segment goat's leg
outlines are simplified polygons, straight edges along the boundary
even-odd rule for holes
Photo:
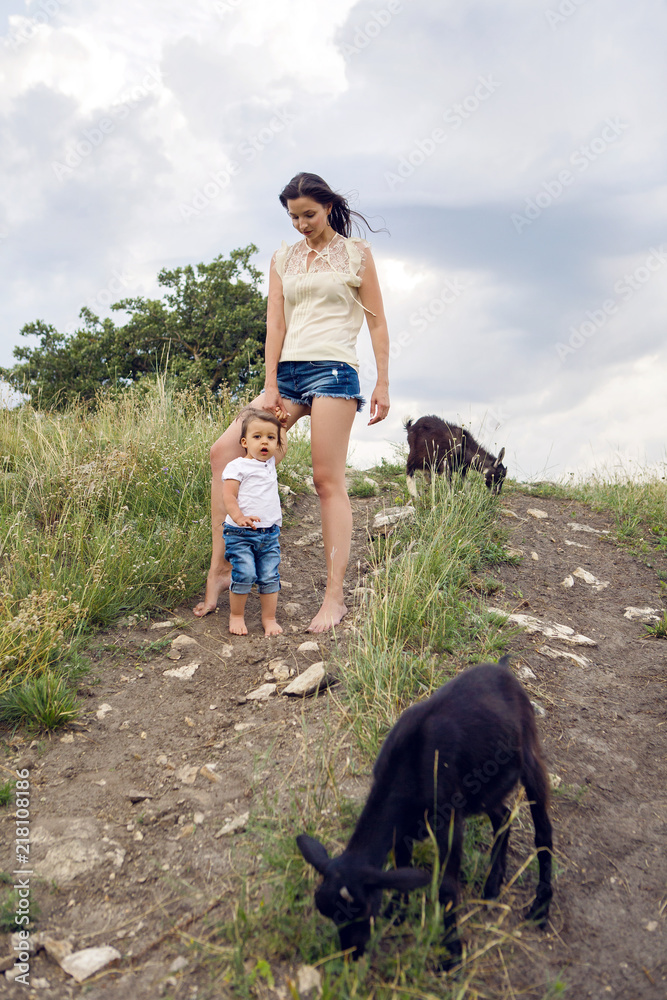
[[[402,893],[398,891],[394,891],[388,904],[384,911],[383,916],[394,920],[395,924],[399,925],[404,921],[410,893]],[[411,837],[405,835],[394,847],[394,862],[396,868],[408,867],[412,861],[413,841]]]
[[[453,822],[445,828],[438,831],[437,835],[441,864],[444,870],[439,892],[439,899],[443,912],[444,935],[443,942],[449,954],[440,963],[440,968],[446,972],[460,962],[462,951],[462,946],[458,935],[456,913],[463,840],[463,820],[455,812]]]
[[[538,853],[539,879],[535,899],[525,915],[525,919],[536,922],[543,929],[547,922],[550,902],[553,894],[551,883],[552,857],[553,842],[552,837],[552,826],[547,812],[548,794],[548,783],[543,764],[530,754],[524,758],[524,771],[522,778],[529,802],[535,830],[535,845]]]
[[[502,804],[486,810],[493,827],[494,839],[491,850],[491,865],[483,888],[483,898],[488,899],[497,898],[506,875],[506,860],[510,834],[509,822],[511,815],[510,810]]]

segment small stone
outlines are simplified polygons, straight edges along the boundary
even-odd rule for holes
[[[105,779],[100,780],[93,783],[101,787],[104,787],[107,783]]]
[[[311,640],[306,640],[298,647],[297,651],[302,652],[319,652],[319,646],[318,642]]]
[[[648,932],[652,933],[656,931],[658,927],[658,922],[654,920],[653,921],[649,921],[645,923],[645,927]]]
[[[142,832],[139,830],[135,830],[133,834],[133,840],[137,842],[140,842],[144,840],[144,836]]]
[[[583,667],[587,667],[591,665],[591,661],[586,657],[581,654],[577,654],[567,650],[556,650],[544,644],[538,651],[538,653],[552,659],[565,658],[569,659]]]
[[[535,715],[539,717],[543,717],[547,714],[545,709],[540,705],[536,702],[531,700],[531,704],[533,707]]]
[[[164,754],[160,754],[156,759],[156,763],[161,766],[166,766],[168,763],[168,757]]]
[[[200,768],[196,765],[184,765],[176,770],[176,778],[184,784],[189,785],[194,785]]]
[[[193,728],[194,728],[195,724],[191,717],[187,716],[185,716],[184,720],[187,726]]]
[[[74,735],[73,733],[69,733],[60,738],[60,742],[66,744],[75,742],[74,741]]]
[[[534,561],[539,561],[539,556],[537,552],[533,551],[531,551],[531,559]]]
[[[581,567],[579,567],[574,571],[573,576],[583,581],[594,588],[593,589],[599,592],[609,586],[609,581],[602,581],[597,578],[591,573]]]
[[[296,602],[289,602],[285,604],[283,609],[285,614],[289,617],[294,617],[298,615],[302,612],[302,605]]]
[[[315,530],[305,534],[300,538],[296,540],[295,545],[300,546],[306,546],[320,543],[323,547],[321,529]]]
[[[373,520],[370,531],[387,534],[389,528],[394,528],[401,523],[413,520],[415,516],[415,509],[410,505],[403,507],[392,507],[388,508],[382,513],[378,513]]]
[[[234,731],[239,732],[244,732],[255,727],[255,723],[249,722],[242,722],[234,725]]]
[[[203,825],[205,817],[204,813],[200,812],[195,812],[193,815],[193,821],[195,825]]]
[[[86,979],[112,962],[120,959],[121,955],[116,949],[110,946],[86,948],[68,956],[60,963],[62,968],[78,982],[82,982]]]
[[[175,839],[177,840],[184,839],[191,836],[195,834],[196,828],[193,822],[192,824],[184,825],[181,830],[177,835]]]
[[[245,812],[227,821],[219,831],[214,836],[215,839],[235,833],[244,830],[249,820],[249,812]]]
[[[102,703],[96,712],[96,717],[99,721],[103,720],[106,715],[112,710],[112,706],[107,703]]]
[[[625,608],[624,617],[630,620],[636,620],[644,623],[648,623],[660,620],[662,616],[661,610],[648,607],[642,608],[629,606]]]
[[[549,784],[551,789],[555,789],[559,788],[562,782],[562,777],[556,774],[552,773],[548,773]]]
[[[189,964],[187,959],[183,956],[179,956],[173,961],[169,967],[169,973],[177,973],[185,969]]]
[[[265,683],[258,688],[248,693],[246,696],[248,700],[260,702],[268,700],[270,696],[276,693],[277,687],[276,683]]]
[[[150,630],[158,630],[171,627],[177,623],[171,620],[166,621],[151,623]]]
[[[178,652],[188,647],[198,645],[198,641],[191,636],[184,634],[180,634],[172,641],[171,650]]]
[[[567,539],[566,539],[564,545],[571,547],[578,547],[584,549],[589,549],[590,547],[582,543],[580,543]]]
[[[50,982],[44,977],[31,977],[30,982],[31,988],[36,989],[50,989]]]
[[[303,965],[297,971],[297,995],[304,1000],[314,1000],[322,995],[322,979],[320,971],[313,966]]]
[[[509,508],[503,507],[501,505],[500,511],[503,516],[514,518],[519,518],[515,511]]]
[[[200,769],[200,774],[207,779],[210,783],[217,783],[221,781],[221,778],[212,770],[212,766],[203,765]]]
[[[565,588],[572,588],[574,585],[574,577],[569,573],[561,582],[561,586]]]
[[[545,519],[549,517],[549,514],[545,511],[539,509],[531,508],[527,510],[527,514],[536,519]]]
[[[518,678],[522,681],[531,681],[537,679],[535,674],[529,666],[523,665],[517,669],[517,674]]]
[[[325,668],[323,660],[313,664],[305,671],[294,679],[282,692],[283,695],[304,697],[317,691],[320,687],[325,677]]]
[[[201,664],[198,662],[193,661],[179,668],[174,668],[163,671],[163,676],[172,677],[181,680],[186,680],[192,677]]]
[[[610,534],[610,530],[600,529],[596,529],[590,526],[578,523],[578,522],[573,521],[566,525],[566,527],[573,531],[589,533],[600,535],[606,535]]]
[[[523,550],[515,547],[509,546],[505,548],[505,552],[508,558],[522,558],[524,554]]]
[[[149,793],[144,791],[131,789],[127,793],[126,797],[129,798],[132,803],[135,803],[143,801],[152,799],[153,796]]]

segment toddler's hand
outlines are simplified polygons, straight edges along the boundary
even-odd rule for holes
[[[248,515],[242,515],[236,519],[236,524],[241,527],[247,527],[256,528],[256,523],[254,522],[258,522],[262,519],[258,516]]]

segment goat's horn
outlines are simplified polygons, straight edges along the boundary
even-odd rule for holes
[[[351,903],[354,901],[352,896],[346,886],[343,886],[340,890],[340,896],[347,902]]]
[[[505,453],[505,447],[503,447],[500,452],[495,462],[494,463],[493,468],[495,468],[499,465],[503,458]]]

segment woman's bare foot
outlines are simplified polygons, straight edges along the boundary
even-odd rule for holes
[[[206,585],[205,598],[193,608],[193,614],[198,617],[203,617],[212,612],[216,611],[220,595],[225,591],[229,590],[231,579],[231,569],[220,573],[209,571]]]
[[[340,600],[325,597],[324,601],[319,611],[310,624],[307,631],[317,633],[324,632],[339,624],[342,619],[347,613],[347,609],[344,603]]]
[[[247,635],[248,631],[243,616],[241,616],[230,614],[229,625],[229,633],[237,635]]]
[[[283,630],[275,619],[269,619],[263,620],[264,632],[265,636],[270,636],[282,634]]]

